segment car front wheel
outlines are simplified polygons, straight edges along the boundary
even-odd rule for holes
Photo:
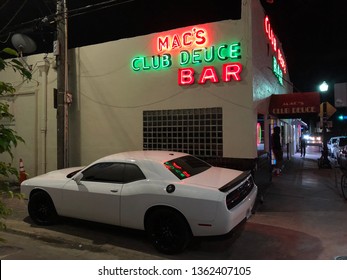
[[[187,222],[181,214],[176,211],[172,209],[166,208],[156,209],[153,213],[152,212],[146,220],[145,227],[148,234],[155,248],[160,252],[167,254],[175,254],[183,251],[188,245],[190,241],[192,236],[190,228]]]
[[[30,197],[28,205],[28,211],[31,218],[36,224],[45,226],[55,224],[57,221],[58,216],[54,205],[52,201],[52,200],[48,194],[42,191],[34,193],[31,197]]]

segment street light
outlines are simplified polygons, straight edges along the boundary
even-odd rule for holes
[[[319,87],[320,92],[327,92],[329,87],[329,86],[324,80],[321,85]]]
[[[325,102],[323,102],[322,122],[323,138],[323,148],[321,157],[318,160],[318,164],[319,168],[331,168],[331,166],[330,162],[328,158],[327,137],[326,129],[327,125],[327,118],[328,120],[327,113],[327,103]],[[320,92],[327,92],[329,87],[329,86],[324,80],[323,82],[319,87]]]

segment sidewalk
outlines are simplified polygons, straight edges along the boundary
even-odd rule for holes
[[[331,169],[319,169],[317,159],[321,156],[318,150],[314,147],[308,147],[306,157],[302,159],[298,153],[293,156],[290,160],[285,162],[285,166],[281,176],[273,176],[272,185],[265,191],[264,202],[259,208],[252,222],[269,226],[268,230],[274,229],[279,230],[286,230],[286,233],[277,233],[283,235],[282,238],[286,238],[287,255],[282,257],[285,259],[291,259],[294,255],[296,259],[333,259],[337,257],[347,255],[347,202],[343,199],[340,188],[340,181],[341,171],[333,165]]]

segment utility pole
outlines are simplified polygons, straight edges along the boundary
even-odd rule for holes
[[[68,127],[69,129],[68,120],[68,61],[67,52],[68,48],[67,39],[67,13],[66,0],[57,0],[57,9],[56,13],[57,23],[57,34],[56,49],[57,81],[57,169],[68,167]]]

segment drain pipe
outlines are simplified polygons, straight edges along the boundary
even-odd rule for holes
[[[40,124],[41,146],[41,150],[40,157],[41,164],[40,173],[42,174],[46,173],[47,165],[47,155],[46,157],[47,151],[47,93],[47,85],[49,66],[50,66],[49,62],[45,59],[45,60],[38,63],[38,68],[40,72],[40,76],[42,77],[42,85],[40,98],[41,108]]]

